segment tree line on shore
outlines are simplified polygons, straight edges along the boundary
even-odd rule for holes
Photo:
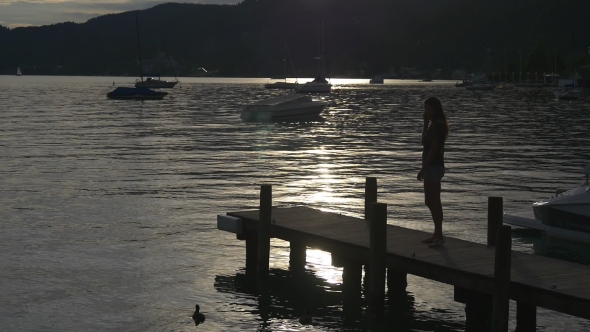
[[[326,72],[328,76],[367,77],[405,67],[419,68],[427,72],[441,69],[447,78],[454,69],[463,69],[469,72],[548,72],[565,72],[573,65],[580,66],[590,62],[587,42],[590,36],[590,23],[581,15],[590,11],[590,2],[581,0],[515,0],[509,1],[471,0],[246,0],[238,5],[207,5],[170,3],[139,11],[139,22],[142,58],[147,64],[145,74],[178,75],[202,75],[201,66],[222,76],[253,77],[268,77],[285,75],[285,61],[289,61],[288,76],[315,76],[319,68],[318,57],[322,50],[320,39],[324,35]],[[123,75],[138,76],[139,72],[134,11],[101,16],[80,24],[69,22],[38,27],[8,28],[0,26],[0,74],[14,74],[19,66],[25,74],[58,75]],[[284,42],[289,46],[289,60],[285,53]],[[291,59],[297,73],[291,72]]]

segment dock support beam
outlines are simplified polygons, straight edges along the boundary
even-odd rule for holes
[[[268,276],[269,268],[270,244],[270,228],[272,213],[272,185],[262,185],[260,193],[260,210],[258,228],[258,251],[257,274],[257,279],[260,286],[265,285]]]
[[[387,270],[387,290],[389,294],[393,294],[405,292],[407,287],[407,274],[395,269],[395,266],[391,265],[388,265]]]
[[[496,237],[498,226],[502,225],[503,221],[503,197],[488,197],[488,217],[487,240],[487,246],[495,246],[496,242]]]
[[[345,316],[350,317],[358,316],[362,313],[361,302],[362,264],[358,262],[346,260],[347,261],[343,261],[343,309]]]
[[[306,249],[307,249],[305,244],[297,241],[290,241],[290,251],[289,262],[291,270],[304,270],[306,263]]]
[[[536,306],[527,304],[522,302],[517,302],[516,328],[514,332],[536,332]]]
[[[387,211],[387,204],[381,203],[371,203],[370,236],[370,257],[369,261],[370,266],[369,283],[369,303],[372,308],[372,312],[379,318],[383,315],[385,296],[385,273],[386,267]]]
[[[365,190],[365,220],[371,220],[371,204],[377,202],[377,179],[374,177],[366,177]]]
[[[246,244],[246,275],[255,279],[257,274],[258,260],[258,234],[246,234],[245,240]]]
[[[493,304],[492,327],[492,332],[508,332],[509,305],[509,297],[511,278],[510,280],[511,266],[511,226],[502,225],[498,226],[496,239],[495,256],[494,281]]]
[[[486,332],[490,331],[490,322],[492,310],[492,296],[490,295],[467,289],[456,286],[454,288],[454,299],[456,302],[465,303],[465,315],[466,317],[465,332]]]

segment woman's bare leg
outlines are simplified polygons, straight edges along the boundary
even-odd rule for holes
[[[435,227],[434,234],[431,242],[437,240],[443,240],[442,227],[443,217],[443,213],[442,204],[440,196],[441,192],[441,182],[424,181],[425,202],[429,209],[431,213]]]

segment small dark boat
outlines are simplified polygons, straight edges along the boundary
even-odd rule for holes
[[[165,92],[155,91],[148,88],[142,87],[117,87],[116,89],[108,93],[107,97],[111,99],[130,100],[128,99],[139,100],[161,100],[169,93]]]

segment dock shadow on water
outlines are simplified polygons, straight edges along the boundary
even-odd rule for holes
[[[384,317],[378,318],[370,313],[366,297],[367,289],[365,281],[362,286],[362,294],[356,299],[344,298],[342,283],[333,284],[315,275],[314,271],[308,269],[302,270],[293,269],[285,270],[275,268],[269,271],[269,276],[262,290],[258,287],[256,278],[246,274],[245,269],[240,269],[233,275],[216,275],[214,285],[216,290],[223,293],[243,295],[256,298],[256,301],[249,305],[242,302],[237,310],[259,316],[260,325],[258,331],[309,330],[298,322],[307,309],[312,317],[312,325],[320,330],[355,331],[458,331],[464,328],[463,324],[440,320],[432,320],[432,316],[422,313],[415,308],[415,298],[411,292],[401,291],[386,294]]]

